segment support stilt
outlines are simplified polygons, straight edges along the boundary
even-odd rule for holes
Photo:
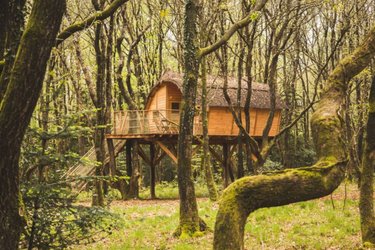
[[[132,140],[128,140],[126,143],[126,172],[128,177],[130,177],[132,174],[132,153],[131,155],[132,148],[132,144],[133,144]]]
[[[150,189],[151,199],[155,199],[156,198],[155,189],[156,179],[155,170],[156,166],[155,161],[155,146],[152,142],[150,145],[150,181]]]
[[[229,148],[227,143],[224,143],[223,146],[223,156],[224,170],[223,174],[224,182],[224,188],[226,188],[229,184]]]
[[[113,139],[107,139],[108,150],[109,154],[109,167],[111,176],[115,176],[116,174],[116,168],[115,151],[113,141]]]

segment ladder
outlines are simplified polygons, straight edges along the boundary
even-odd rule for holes
[[[63,176],[67,179],[74,179],[71,184],[72,189],[76,192],[79,193],[85,188],[88,182],[84,177],[89,177],[95,175],[95,169],[98,163],[96,160],[95,146],[89,149],[85,155],[81,157],[81,159],[68,170]],[[125,145],[126,141],[124,140],[118,140],[114,142],[114,152],[116,157],[121,150],[122,150]],[[109,155],[107,147],[107,144],[105,144],[105,148],[106,152],[105,157],[103,164],[104,166],[108,164],[110,159],[109,160]]]

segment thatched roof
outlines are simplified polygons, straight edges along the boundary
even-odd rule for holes
[[[228,104],[224,97],[223,90],[224,79],[217,76],[207,75],[208,99],[208,103],[210,107],[227,107]],[[252,89],[251,102],[250,106],[253,108],[268,109],[270,108],[270,99],[269,86],[265,84],[258,83],[252,82]],[[153,94],[161,84],[166,83],[172,83],[176,85],[182,93],[183,75],[172,71],[166,71],[162,76],[159,81],[152,89],[150,95],[154,95]],[[237,101],[238,79],[234,77],[228,77],[228,93],[231,99],[233,105],[236,105]],[[247,91],[247,82],[244,80],[242,80],[241,93],[241,107],[244,107]],[[278,95],[276,98],[276,108],[280,109],[284,108],[284,105]],[[198,100],[197,104],[200,99],[200,94],[198,94]]]

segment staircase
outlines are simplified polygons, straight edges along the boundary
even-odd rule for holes
[[[89,177],[94,175],[97,164],[96,159],[95,147],[91,147],[88,151],[80,160],[79,162],[74,165],[65,173],[63,177],[67,179],[75,179],[71,184],[72,189],[79,194],[86,186],[89,181],[84,177]],[[115,157],[122,150],[125,145],[126,141],[124,140],[115,140],[114,145]],[[103,163],[104,166],[109,163],[109,156],[107,146],[105,143],[105,148],[106,152],[105,159]]]

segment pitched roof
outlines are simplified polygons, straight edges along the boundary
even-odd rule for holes
[[[224,79],[218,76],[208,75],[207,77],[208,99],[208,103],[210,107],[227,107],[228,105],[227,101],[225,100],[223,91]],[[269,109],[270,107],[270,99],[269,86],[265,84],[253,82],[252,85],[252,90],[251,101],[250,105],[252,108]],[[170,71],[166,71],[159,80],[157,84],[152,88],[150,95],[152,95],[161,84],[166,83],[172,83],[176,85],[182,93],[183,78],[183,74],[178,73]],[[228,77],[228,88],[227,90],[233,104],[234,106],[237,102],[238,79],[234,77]],[[241,107],[244,107],[245,102],[247,93],[247,82],[243,79],[241,82]],[[282,109],[285,105],[281,102],[280,96],[276,95],[276,109]],[[200,90],[198,90],[198,102],[200,99]]]

